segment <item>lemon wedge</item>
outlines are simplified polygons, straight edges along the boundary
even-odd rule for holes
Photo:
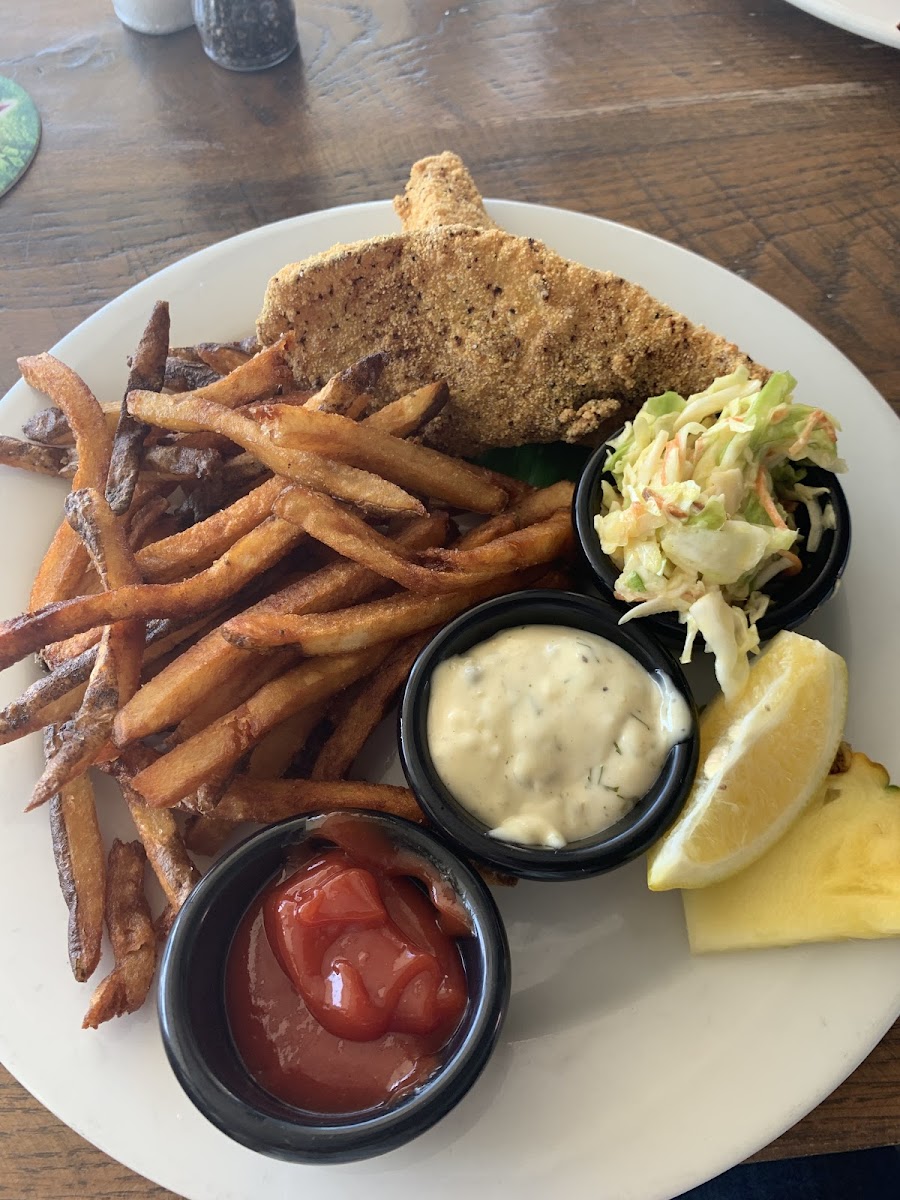
[[[736,698],[716,697],[700,719],[700,767],[685,809],[668,833],[651,849],[648,861],[648,884],[651,890],[706,887],[739,872],[760,857],[781,837],[809,803],[829,771],[841,740],[846,715],[848,688],[846,665],[841,657],[818,642],[791,632],[780,632],[751,667],[748,682]]]
[[[732,878],[708,888],[684,891],[683,900],[691,950],[695,953],[756,948],[852,938],[900,936],[900,787],[891,786],[886,768],[855,751],[846,773],[829,775],[810,804],[786,834],[762,858]]]

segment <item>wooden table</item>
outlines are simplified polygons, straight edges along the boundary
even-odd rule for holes
[[[227,73],[206,61],[194,30],[159,39],[123,31],[108,0],[45,0],[5,26],[0,70],[29,89],[44,119],[43,145],[29,173],[0,204],[0,243],[3,247],[0,393],[16,380],[15,355],[43,350],[110,299],[156,270],[211,242],[297,213],[393,195],[415,158],[449,146],[462,154],[486,194],[578,209],[636,226],[691,248],[746,277],[799,312],[848,355],[897,408],[900,397],[898,242],[900,238],[900,54],[820,23],[778,0],[549,0],[505,0],[446,7],[448,0],[377,0],[366,6],[304,0],[299,23],[302,54],[259,76]],[[0,1070],[0,1198],[167,1196],[78,1139]],[[833,1096],[763,1153],[775,1158],[900,1142],[900,1026]]]

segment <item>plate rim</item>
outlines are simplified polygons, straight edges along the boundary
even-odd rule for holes
[[[320,223],[325,218],[341,218],[348,213],[365,219],[370,213],[379,216],[393,211],[389,200],[373,200],[354,204],[346,204],[285,219],[251,229],[201,248],[171,263],[112,298],[63,336],[51,350],[64,354],[72,339],[88,335],[120,305],[124,308],[138,294],[149,290],[168,273],[202,266],[207,258],[211,261],[239,244],[249,244],[261,237],[273,236]],[[758,287],[697,252],[636,228],[586,213],[559,207],[519,201],[488,200],[488,207],[500,215],[504,212],[537,213],[603,225],[609,230],[624,229],[641,240],[664,247],[728,275],[745,289],[752,289],[767,305],[785,311],[828,344],[866,387],[872,396],[880,398],[889,412],[890,408],[855,364],[799,314]],[[796,1103],[786,1122],[783,1115],[771,1123],[762,1143],[758,1133],[744,1143],[744,1156],[765,1145],[813,1109],[865,1059],[900,1014],[900,1001],[898,997],[886,1018],[870,1022],[867,1038],[857,1044],[849,1058],[845,1054],[834,1083],[815,1093],[808,1107],[803,1103]],[[42,1089],[33,1090],[23,1083],[24,1087],[65,1124],[105,1153],[141,1175],[168,1187],[172,1185],[118,1157],[95,1132],[88,1133],[57,1113],[54,1107],[43,1099]],[[27,386],[19,380],[0,401],[0,413],[4,412],[13,396]],[[5,1060],[7,1036],[0,1031]],[[727,1166],[736,1161],[729,1153]],[[18,1080],[19,1076],[14,1068],[9,1068]]]

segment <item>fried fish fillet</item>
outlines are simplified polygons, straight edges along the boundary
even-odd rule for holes
[[[384,401],[430,381],[447,380],[452,400],[426,430],[427,443],[453,453],[472,456],[488,448],[539,442],[598,440],[629,418],[648,397],[670,389],[687,396],[743,363],[758,378],[769,374],[726,339],[696,325],[624,278],[565,260],[538,241],[496,230],[457,225],[428,227],[343,246],[283,268],[270,281],[257,327],[260,341],[268,345],[290,329],[297,334],[291,362],[299,387],[318,388],[333,374],[367,354],[385,350],[389,359],[374,395]]]
[[[446,151],[438,155],[423,158],[413,165],[403,196],[394,197],[394,208],[401,220],[404,233],[437,225],[465,224],[477,228],[488,229],[499,228],[485,211],[482,197],[471,175],[461,159],[453,152]]]

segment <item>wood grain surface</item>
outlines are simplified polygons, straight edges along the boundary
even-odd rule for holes
[[[44,350],[112,297],[189,252],[261,224],[334,205],[392,196],[415,158],[448,147],[461,153],[487,195],[557,205],[622,221],[688,247],[750,280],[797,311],[845,353],[900,412],[900,53],[827,26],[778,0],[549,0],[448,5],[448,0],[375,0],[368,4],[304,1],[299,10],[300,52],[271,72],[231,74],[207,62],[194,29],[159,39],[123,30],[108,0],[43,0],[4,22],[0,70],[30,91],[44,120],[43,143],[32,167],[1,203],[0,394],[17,379],[15,356]],[[5,1072],[0,1071],[0,1198],[169,1197],[92,1148],[52,1117]],[[761,1155],[779,1157],[900,1142],[900,1031],[896,1027],[839,1091]]]

